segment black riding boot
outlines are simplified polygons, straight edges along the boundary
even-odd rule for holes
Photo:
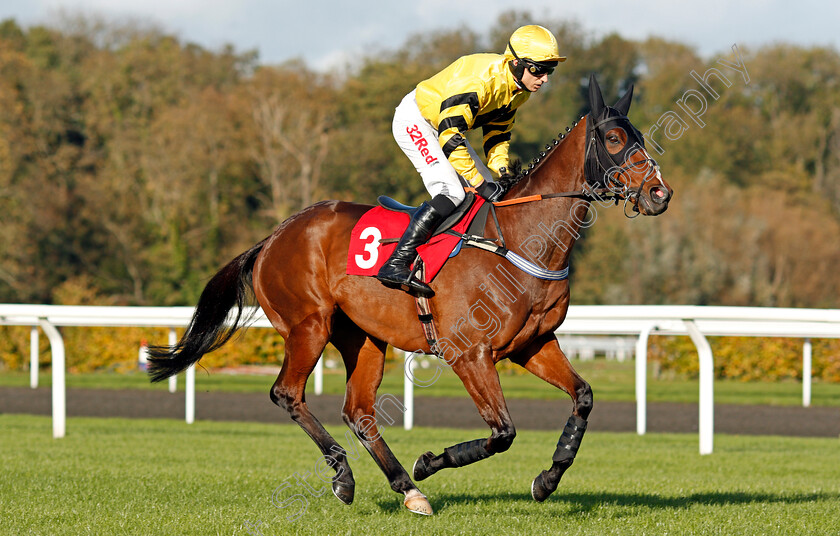
[[[434,291],[425,283],[411,277],[411,265],[417,255],[416,248],[424,243],[429,239],[445,217],[428,202],[424,202],[417,210],[399,241],[395,250],[389,259],[381,268],[376,276],[382,283],[390,288],[399,288],[410,293],[415,293],[424,297],[430,297],[434,295]]]

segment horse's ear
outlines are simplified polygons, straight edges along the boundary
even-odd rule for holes
[[[632,84],[629,89],[625,93],[618,101],[615,105],[614,108],[619,111],[622,115],[627,116],[632,99],[634,86]]]
[[[602,94],[594,73],[591,73],[589,81],[589,98],[591,110],[593,118],[600,116],[605,107],[605,106]]]

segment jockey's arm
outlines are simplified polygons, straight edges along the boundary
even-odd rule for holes
[[[483,148],[487,158],[487,167],[497,175],[501,175],[501,168],[510,168],[509,145],[514,120],[515,110],[510,112],[495,122],[487,124],[482,127],[483,135]]]
[[[474,111],[478,109],[478,102],[476,93],[461,95],[445,100],[445,103],[456,103],[441,111],[438,129],[440,144],[446,157],[457,173],[473,186],[481,183],[483,179],[479,173],[473,160],[466,147],[466,132],[472,128],[475,120]]]

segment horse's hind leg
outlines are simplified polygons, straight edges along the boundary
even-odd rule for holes
[[[382,380],[386,343],[370,337],[340,313],[336,318],[334,334],[331,340],[341,353],[347,370],[347,380],[343,419],[369,452],[386,477],[392,490],[404,494],[404,504],[410,511],[426,515],[432,515],[432,508],[424,495],[420,492],[378,431],[377,418],[392,426],[396,421],[394,409],[405,412],[405,408],[393,395],[385,394],[376,402],[376,392]]]
[[[337,498],[346,504],[351,504],[354,496],[355,481],[346,456],[346,452],[325,429],[309,410],[305,400],[305,387],[307,379],[312,372],[329,338],[332,319],[330,314],[312,313],[301,322],[292,328],[285,340],[285,358],[280,372],[270,392],[271,400],[288,411],[292,419],[311,437],[323,454],[326,462],[337,472],[332,481],[332,489]]]
[[[576,372],[560,348],[554,334],[548,334],[535,341],[521,354],[510,359],[535,375],[569,394],[574,402],[574,409],[565,426],[552,459],[552,465],[549,470],[541,472],[532,483],[531,492],[534,499],[541,502],[555,491],[564,472],[572,465],[587,426],[587,419],[593,407],[593,399],[591,387]]]

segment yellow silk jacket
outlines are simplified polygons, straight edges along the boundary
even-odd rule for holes
[[[438,130],[440,143],[445,155],[458,173],[474,187],[483,181],[465,147],[466,139],[464,135],[467,131],[481,127],[483,132],[483,148],[488,160],[488,167],[498,175],[500,167],[509,167],[509,143],[516,109],[530,97],[530,93],[518,87],[503,55],[491,54],[475,54],[461,57],[436,75],[419,83],[416,89],[416,100],[421,114]]]

